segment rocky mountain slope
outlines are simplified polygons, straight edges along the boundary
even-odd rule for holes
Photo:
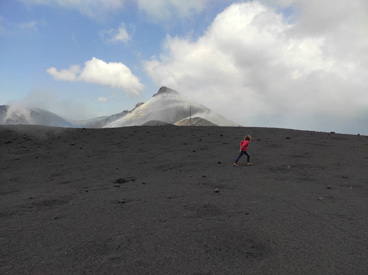
[[[144,125],[150,121],[162,122],[160,124],[170,124],[184,126],[189,126],[191,121],[196,123],[190,124],[194,126],[239,126],[239,125],[212,111],[206,107],[196,102],[189,99],[183,95],[176,91],[162,86],[157,93],[149,100],[147,102],[140,105],[130,112],[126,113],[126,115],[112,122],[105,125],[105,127],[112,127],[135,126]]]
[[[105,117],[94,118],[90,120],[82,121],[68,120],[48,111],[37,108],[13,105],[6,105],[0,106],[0,125],[9,125],[13,124],[50,126],[74,128],[111,128],[131,126],[152,126],[165,125],[188,126],[239,126],[239,125],[212,111],[206,107],[188,98],[176,91],[166,87],[161,87],[157,93],[153,95],[151,99],[144,103],[138,103],[133,110],[125,110],[120,113]]]

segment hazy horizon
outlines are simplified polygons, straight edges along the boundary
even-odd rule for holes
[[[368,30],[366,20],[368,16],[368,2],[361,0],[323,0],[318,2],[305,0],[266,0],[252,1],[230,0],[160,0],[156,1],[140,0],[81,0],[77,1],[45,0],[17,0],[0,2],[0,105],[32,106],[47,110],[67,119],[83,120],[101,116],[106,116],[133,109],[136,103],[148,101],[160,86],[166,86],[209,108],[215,112],[243,126],[271,127],[357,134],[368,134],[368,98],[366,90],[366,80],[368,76]]]

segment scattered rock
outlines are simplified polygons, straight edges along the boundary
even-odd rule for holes
[[[290,137],[286,137],[286,139],[292,139]]]
[[[117,184],[121,184],[126,183],[131,181],[135,181],[137,179],[134,177],[128,177],[124,178],[120,178],[114,181],[116,182],[113,183]]]
[[[120,204],[125,204],[127,202],[123,200],[118,200],[117,203]]]
[[[331,189],[329,190],[334,189],[332,187],[328,186],[327,185],[327,189]]]
[[[322,197],[318,197],[318,201],[319,199],[320,201],[325,199]]]
[[[218,188],[215,188],[214,191],[215,193],[219,193],[220,192]]]
[[[341,177],[344,179],[348,179],[348,176],[344,175]]]
[[[218,160],[218,164],[221,164],[223,162],[219,161]]]

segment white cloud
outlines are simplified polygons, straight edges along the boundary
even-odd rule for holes
[[[108,100],[108,98],[104,97],[99,97],[98,100],[100,102],[107,102]]]
[[[81,71],[81,69],[79,65],[74,65],[67,69],[63,69],[59,71],[57,71],[57,69],[53,67],[47,69],[47,72],[51,75],[56,79],[59,80],[72,81],[76,81],[78,80],[78,76],[77,76]]]
[[[120,43],[124,43],[124,44],[128,43],[131,39],[131,37],[128,32],[126,28],[124,23],[121,23],[118,29],[114,29],[106,30],[100,32],[100,35],[104,41],[105,40],[108,43],[114,43],[112,44]]]
[[[168,37],[165,43],[165,52],[158,58],[153,58],[145,63],[145,69],[157,85],[164,85],[181,91],[196,100],[244,125],[271,126],[322,130],[331,127],[346,129],[368,108],[368,99],[364,82],[368,77],[368,61],[366,53],[368,48],[368,38],[365,34],[364,23],[368,10],[362,11],[366,4],[360,0],[342,1],[346,5],[338,4],[339,8],[333,7],[330,15],[327,7],[336,5],[335,1],[319,1],[319,6],[332,21],[339,21],[336,25],[325,22],[322,16],[315,18],[316,1],[303,1],[297,6],[298,16],[292,22],[281,13],[277,13],[274,8],[258,2],[250,2],[232,5],[217,16],[205,34],[196,41],[178,37]],[[352,3],[354,13],[346,12],[347,3]],[[315,26],[315,19],[321,21],[321,27]],[[341,14],[340,9],[346,11]]]
[[[96,83],[102,85],[120,89],[130,94],[139,94],[144,89],[144,85],[140,81],[138,77],[134,75],[128,67],[122,63],[112,62],[107,63],[104,61],[94,57],[90,60],[85,62],[85,65],[83,69],[78,65],[74,65],[67,69],[63,69],[59,71],[53,67],[46,69],[48,73],[58,80],[73,81],[83,81],[89,83]]]
[[[193,15],[201,13],[204,9],[209,0],[184,0],[186,1],[178,0],[154,0],[156,1],[148,0],[138,0],[139,9],[153,19],[159,21],[165,21],[171,19],[181,19],[194,16]]]

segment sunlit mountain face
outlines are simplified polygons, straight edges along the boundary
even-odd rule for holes
[[[133,110],[122,117],[112,122],[105,125],[105,127],[112,127],[135,126],[149,124],[153,121],[157,124],[171,124],[181,126],[195,125],[200,126],[239,126],[239,125],[217,114],[206,107],[191,100],[177,92],[166,87],[161,87],[157,93],[148,101],[138,106]]]

